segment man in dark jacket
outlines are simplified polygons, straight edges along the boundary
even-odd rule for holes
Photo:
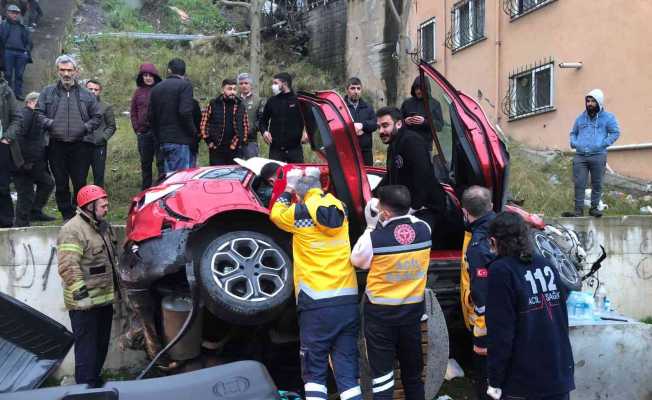
[[[102,120],[102,113],[95,97],[85,88],[77,83],[78,68],[75,60],[70,55],[63,55],[58,57],[55,63],[58,69],[59,81],[44,88],[39,97],[37,108],[39,121],[49,133],[50,140],[49,147],[49,157],[50,167],[54,176],[56,188],[55,193],[58,208],[65,221],[75,216],[75,206],[73,202],[80,188],[85,185],[93,153],[93,146],[89,141],[90,137],[99,126]],[[68,181],[72,181],[74,191],[71,198]]]
[[[94,184],[97,186],[104,187],[104,180],[107,151],[107,142],[112,137],[116,130],[116,124],[112,105],[102,102],[100,95],[103,89],[101,84],[96,80],[89,80],[86,84],[86,88],[95,95],[102,114],[102,120],[99,127],[90,135],[89,140],[94,146],[94,152],[92,157],[91,166],[93,172]]]
[[[387,154],[387,172],[378,186],[391,185],[405,185],[409,190],[412,198],[411,213],[428,223],[432,227],[433,237],[433,247],[442,244],[438,235],[445,230],[441,223],[446,211],[446,195],[440,183],[437,179],[427,150],[422,138],[419,134],[403,126],[401,111],[393,107],[384,107],[376,112],[380,138],[383,143],[388,145]]]
[[[261,117],[265,102],[264,99],[259,98],[255,92],[253,86],[253,82],[251,76],[247,73],[240,73],[237,79],[239,91],[239,96],[247,108],[247,114],[249,126],[249,131],[247,135],[247,143],[243,147],[242,158],[247,159],[259,156],[258,133],[258,121]]]
[[[200,129],[202,138],[206,141],[209,151],[209,159],[210,165],[229,165],[234,164],[234,158],[241,157],[242,145],[246,142],[249,126],[246,107],[237,95],[236,83],[235,79],[225,79],[222,83],[222,94],[211,100],[203,116]]]
[[[295,93],[292,89],[292,77],[287,73],[280,73],[274,76],[272,88],[273,96],[267,101],[259,124],[260,130],[264,131],[263,138],[270,146],[269,158],[280,161],[294,163],[300,163],[304,161],[301,144],[304,139],[304,124]]]
[[[422,87],[420,76],[414,80],[411,90],[411,97],[405,100],[401,107],[401,112],[403,116],[405,125],[410,129],[418,133],[423,139],[427,147],[428,152],[431,152],[433,148],[433,138],[428,119],[424,97],[426,97],[428,102],[435,130],[438,132],[443,128],[443,121],[441,105],[438,101],[431,97],[429,83],[426,81]],[[426,93],[422,92],[425,86]]]
[[[54,182],[47,165],[46,150],[46,140],[45,133],[34,110],[40,93],[32,92],[26,96],[25,106],[21,111],[21,128],[17,135],[17,139],[24,162],[22,168],[18,169],[14,176],[14,183],[16,187],[17,195],[15,227],[21,227],[29,226],[31,221],[51,221],[56,219],[42,212],[54,187]]]
[[[0,38],[4,51],[4,59],[5,73],[17,99],[24,100],[22,94],[23,76],[27,63],[31,61],[30,53],[32,48],[31,34],[24,25],[20,22],[19,18],[21,11],[18,6],[12,4],[7,7],[7,20],[0,25]]]
[[[185,62],[180,59],[172,59],[168,64],[168,77],[152,89],[150,96],[149,110],[148,114],[150,125],[155,139],[159,144],[159,150],[164,162],[164,168],[166,173],[172,172],[190,167],[192,159],[191,147],[198,136],[198,127],[195,126],[194,117],[193,88],[191,82],[185,78],[186,70]]]
[[[364,165],[373,166],[373,133],[377,128],[377,124],[374,109],[361,98],[362,90],[362,83],[360,79],[356,77],[349,78],[347,86],[345,100],[355,124],[356,133],[358,138],[363,157]]]
[[[20,117],[16,110],[14,95],[6,80],[0,75],[0,122],[2,126],[0,130],[0,228],[12,227],[14,222],[14,212],[12,200],[10,196],[10,192],[11,172],[22,167],[23,162],[21,153],[16,140],[17,134],[20,129]]]
[[[141,189],[144,190],[152,186],[152,165],[155,156],[159,178],[164,175],[164,169],[161,156],[158,152],[158,145],[155,141],[149,124],[148,111],[151,89],[162,80],[155,66],[149,63],[140,64],[139,72],[136,79],[137,87],[131,99],[130,116],[132,126],[137,138],[141,169]]]

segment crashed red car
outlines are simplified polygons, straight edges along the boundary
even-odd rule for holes
[[[137,312],[160,309],[160,293],[181,290],[196,283],[201,301],[209,312],[228,326],[260,326],[269,322],[277,331],[284,321],[283,312],[293,307],[291,238],[270,223],[268,204],[264,204],[256,190],[261,183],[257,175],[265,160],[258,159],[234,166],[204,167],[177,172],[157,186],[143,192],[133,199],[127,222],[127,243],[119,271],[123,284],[139,296],[128,296]],[[536,229],[544,228],[542,219],[506,203],[509,155],[503,142],[476,101],[455,89],[446,79],[426,62],[417,65],[424,91],[441,104],[444,122],[441,131],[432,130],[436,146],[434,161],[436,173],[449,197],[450,206],[458,209],[461,192],[470,185],[481,185],[492,189],[495,210],[510,209],[519,213]],[[385,169],[364,167],[352,120],[344,100],[332,90],[314,93],[299,93],[299,102],[312,148],[328,163],[321,166],[323,187],[347,204],[349,212],[351,241],[353,244],[366,226],[362,208],[371,197],[372,188],[382,179]],[[443,321],[442,308],[449,320],[459,316],[459,280],[462,245],[461,239],[459,245],[448,249],[432,251],[427,284],[437,296],[431,298],[431,319]],[[447,334],[443,323],[443,332],[429,334],[431,347],[437,346],[439,362],[427,359],[441,374],[448,356]],[[273,200],[285,187],[285,173],[292,168],[305,168],[308,164],[283,166],[273,189]],[[154,326],[161,326],[154,316],[146,316]],[[149,331],[149,339],[161,334],[159,327],[157,332]],[[438,387],[437,383],[428,390],[434,395]],[[204,335],[210,335],[208,326],[204,323]],[[431,114],[427,121],[434,127]],[[142,291],[149,293],[143,301]]]

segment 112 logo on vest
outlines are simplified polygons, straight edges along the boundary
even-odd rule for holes
[[[403,245],[411,244],[415,240],[416,234],[414,229],[411,225],[405,224],[399,224],[394,230],[394,236],[397,241],[398,242]]]
[[[418,261],[417,259],[411,258],[404,261],[399,261],[394,264],[394,271],[386,273],[386,280],[390,282],[396,282],[414,280],[422,279],[425,275],[425,273],[422,269],[422,267]]]

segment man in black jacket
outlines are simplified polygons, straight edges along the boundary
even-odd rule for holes
[[[24,25],[20,22],[19,18],[21,11],[17,5],[12,4],[7,7],[7,20],[0,25],[0,40],[4,50],[4,63],[7,80],[12,88],[17,99],[22,100],[24,99],[22,95],[23,76],[26,66],[31,60],[30,53],[32,49],[32,45],[31,34]]]
[[[361,98],[362,90],[362,83],[360,79],[356,77],[349,78],[347,86],[345,100],[355,124],[356,133],[358,138],[363,157],[364,164],[368,166],[373,166],[373,133],[377,128],[376,118],[374,109]]]
[[[422,85],[420,76],[414,80],[411,90],[411,97],[405,100],[401,106],[401,110],[404,120],[404,124],[410,129],[418,133],[423,139],[427,147],[428,152],[431,152],[433,148],[433,139],[428,120],[424,97],[424,95],[427,99],[435,130],[438,132],[443,128],[443,121],[441,105],[438,101],[431,97],[429,84],[427,81]],[[422,92],[425,88],[426,93]]]
[[[237,95],[235,79],[225,79],[222,83],[222,94],[211,101],[203,115],[200,128],[201,136],[206,142],[209,150],[209,159],[210,165],[234,165],[234,158],[242,156],[242,144],[246,143],[249,130],[249,125],[246,106]]]
[[[22,168],[18,169],[14,176],[14,182],[17,193],[16,214],[15,227],[21,227],[29,226],[31,221],[51,221],[55,219],[42,211],[54,187],[54,182],[47,165],[46,152],[46,140],[45,133],[34,110],[40,94],[33,92],[26,96],[25,106],[21,111],[21,129],[16,136],[24,162]]]
[[[49,147],[49,161],[56,185],[55,195],[58,208],[65,221],[74,216],[76,207],[74,202],[79,189],[85,185],[93,154],[93,146],[90,142],[90,137],[99,126],[102,119],[102,113],[95,97],[85,88],[77,83],[78,68],[76,61],[70,55],[63,55],[58,57],[55,63],[58,69],[59,81],[44,88],[40,94],[37,106],[38,120],[49,133],[50,140]],[[72,181],[74,193],[70,196],[69,181]]]
[[[305,141],[304,132],[304,124],[295,93],[292,89],[292,77],[287,73],[280,73],[274,76],[272,88],[273,96],[267,101],[259,124],[260,130],[264,131],[263,138],[270,146],[269,158],[280,161],[292,163],[300,163],[304,161],[301,143]]]
[[[20,116],[16,111],[15,101],[13,92],[0,72],[0,122],[3,126],[0,130],[0,228],[5,228],[12,227],[14,222],[14,210],[10,192],[11,173],[16,169],[21,168],[23,163],[22,157],[16,140],[17,134],[20,129]]]
[[[157,141],[160,145],[160,153],[163,158],[166,173],[188,168],[192,166],[192,147],[198,136],[198,129],[195,124],[194,118],[193,88],[190,81],[185,78],[186,70],[185,62],[180,59],[172,59],[168,64],[168,78],[153,87],[150,95],[149,114],[150,127]]]
[[[90,141],[94,146],[94,152],[92,157],[91,168],[93,173],[94,183],[97,186],[104,187],[105,168],[107,155],[107,142],[112,137],[116,130],[116,124],[112,105],[107,103],[102,102],[100,96],[103,89],[102,85],[97,80],[89,80],[86,84],[87,89],[96,96],[102,115],[102,120],[100,125],[93,133],[90,137]]]
[[[388,145],[386,161],[387,172],[378,186],[391,185],[404,185],[409,189],[412,200],[411,213],[428,223],[432,227],[433,237],[433,247],[441,244],[438,235],[445,230],[439,223],[445,215],[446,209],[446,195],[440,183],[435,176],[431,160],[423,140],[419,134],[403,126],[402,115],[398,109],[393,107],[385,107],[380,109],[376,113],[380,139],[383,143]]]

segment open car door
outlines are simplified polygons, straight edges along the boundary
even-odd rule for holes
[[[347,106],[341,96],[334,91],[322,91],[314,94],[303,92],[298,93],[298,99],[312,149],[318,153],[328,164],[331,180],[336,196],[345,203],[348,209],[351,238],[357,238],[365,228],[364,206],[371,197],[371,190],[364,171],[363,161],[354,127],[354,123]]]
[[[419,68],[422,85],[422,93],[429,94],[423,97],[424,101],[434,102],[434,106],[427,106],[429,123],[435,133],[433,136],[437,150],[434,166],[439,169],[437,176],[444,176],[460,195],[467,186],[480,185],[492,190],[494,207],[497,212],[501,209],[506,199],[509,155],[504,144],[478,103],[472,98],[457,90],[437,71],[425,61],[420,61]],[[440,111],[435,113],[429,111],[434,109]]]
[[[2,393],[8,393],[36,388],[59,366],[73,344],[72,334],[62,325],[36,310],[5,294],[0,292],[0,398]]]

